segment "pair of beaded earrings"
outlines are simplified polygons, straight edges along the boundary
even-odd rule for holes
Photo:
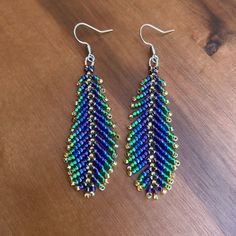
[[[175,173],[175,169],[181,164],[177,159],[177,154],[175,150],[178,148],[177,139],[173,132],[173,128],[170,123],[172,114],[167,106],[169,102],[166,98],[168,93],[165,89],[166,83],[158,74],[159,69],[158,64],[159,59],[152,44],[147,42],[143,39],[142,32],[143,28],[147,26],[152,28],[163,34],[173,32],[174,30],[164,31],[149,24],[143,24],[140,29],[140,36],[143,42],[151,47],[152,55],[149,60],[149,74],[141,83],[137,96],[133,97],[133,102],[131,106],[134,110],[130,116],[132,122],[128,128],[129,130],[126,147],[127,151],[127,157],[125,161],[127,168],[128,175],[131,176],[138,173],[135,185],[138,191],[145,190],[148,199],[158,199],[158,191],[164,194],[170,189],[174,181]],[[104,190],[110,176],[113,171],[113,167],[117,165],[116,159],[117,157],[116,149],[118,148],[117,142],[118,136],[114,129],[115,125],[112,121],[111,109],[108,104],[108,100],[105,95],[105,90],[102,84],[104,81],[94,74],[94,70],[95,56],[92,54],[90,45],[86,42],[80,40],[75,32],[79,26],[86,26],[100,33],[112,32],[112,29],[106,30],[99,30],[85,23],[77,23],[74,28],[74,36],[78,42],[87,46],[88,54],[85,60],[85,64],[84,73],[79,80],[77,84],[78,87],[77,92],[78,97],[75,103],[75,108],[72,114],[72,119],[73,123],[70,132],[65,158],[71,183],[78,190],[84,190],[84,196],[88,198],[95,195],[96,189]]]

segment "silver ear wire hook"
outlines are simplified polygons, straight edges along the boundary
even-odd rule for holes
[[[142,33],[144,27],[149,27],[163,34],[167,34],[175,31],[174,29],[168,30],[165,31],[161,29],[150,24],[143,24],[140,28],[139,32],[141,40],[142,40],[144,44],[149,45],[151,47],[152,53],[153,54],[149,61],[149,63],[150,67],[153,62],[156,65],[158,65],[158,61],[159,59],[157,55],[156,56],[156,52],[153,44],[144,40]]]
[[[113,29],[104,30],[100,30],[86,23],[82,22],[76,24],[73,31],[75,39],[80,43],[85,45],[87,46],[88,54],[88,55],[85,60],[85,64],[88,61],[92,63],[93,64],[94,64],[95,58],[95,56],[93,55],[91,51],[91,47],[90,44],[86,42],[79,39],[77,33],[76,35],[76,30],[77,30],[79,26],[85,26],[97,32],[101,33],[105,33],[113,31]]]

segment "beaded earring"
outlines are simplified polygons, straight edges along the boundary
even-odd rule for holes
[[[91,52],[91,48],[89,44],[80,40],[75,32],[79,26],[86,26],[100,33],[112,32],[112,29],[106,30],[99,30],[85,23],[77,23],[74,28],[74,34],[75,38],[78,42],[87,46],[88,54],[85,60],[85,64],[84,73],[79,80],[77,84],[78,87],[77,92],[78,97],[75,103],[75,108],[72,114],[72,126],[68,140],[67,151],[65,152],[64,159],[67,164],[68,172],[72,186],[75,186],[76,190],[84,190],[84,196],[87,198],[94,196],[97,188],[103,191],[106,185],[116,163],[115,159],[117,156],[116,151],[118,134],[114,131],[115,125],[112,121],[112,116],[110,112],[111,109],[108,104],[108,100],[105,95],[105,90],[102,84],[104,81],[94,74],[94,69],[95,57]]]
[[[127,158],[125,161],[127,168],[128,175],[131,176],[139,172],[135,185],[138,191],[145,189],[146,195],[148,199],[158,199],[158,192],[166,193],[174,182],[175,172],[180,163],[177,159],[178,155],[175,150],[179,145],[175,142],[179,139],[173,133],[174,130],[170,123],[172,114],[167,106],[169,102],[166,97],[168,93],[165,89],[166,83],[158,74],[159,67],[158,66],[159,58],[156,53],[153,44],[147,42],[143,39],[142,32],[143,28],[146,26],[153,28],[163,34],[173,32],[173,30],[164,31],[149,24],[143,24],[140,29],[140,36],[143,42],[151,47],[152,55],[149,60],[149,74],[141,83],[137,96],[133,97],[133,102],[131,107],[135,109],[133,113],[129,116],[133,120],[129,128],[128,126],[129,132],[127,139]]]

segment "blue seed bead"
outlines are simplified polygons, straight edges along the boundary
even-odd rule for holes
[[[169,155],[167,151],[166,153],[166,150],[162,148],[161,147],[161,146],[157,144],[155,145],[156,149],[160,152],[160,154],[166,158],[168,158],[168,154]]]
[[[80,190],[84,189],[84,185],[82,184],[78,185],[76,186],[78,186]]]
[[[105,179],[103,175],[101,175],[101,174],[95,167],[94,172],[94,176],[99,180],[104,181],[104,179]]]
[[[133,146],[133,148],[137,148],[136,149],[144,145],[148,139],[148,137],[147,136],[143,136],[143,139],[141,140],[136,140],[139,142],[136,142]]]
[[[92,191],[95,192],[96,190],[96,186],[94,184],[92,187]]]
[[[100,185],[102,183],[93,175],[91,178],[92,181],[98,185]]]
[[[142,81],[145,83],[149,82],[151,79],[151,78],[152,77],[148,76]]]
[[[147,194],[148,193],[151,193],[152,191],[152,186],[150,184],[146,189]]]
[[[174,142],[168,138],[168,135],[166,131],[165,133],[161,130],[160,130],[156,127],[154,127],[154,131],[155,135],[160,137],[167,142],[171,143],[172,145]]]

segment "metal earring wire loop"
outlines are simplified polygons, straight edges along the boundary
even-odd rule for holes
[[[159,57],[155,54],[153,55],[149,58],[149,67],[152,68],[157,67],[158,66],[159,58]]]
[[[143,35],[143,31],[144,27],[149,27],[163,34],[167,34],[175,31],[174,29],[168,30],[166,30],[166,31],[154,26],[150,24],[143,24],[140,28],[139,32],[141,40],[143,41],[143,43],[151,47],[152,53],[152,55],[149,60],[149,65],[150,67],[157,66],[158,66],[158,63],[159,57],[157,56],[155,48],[153,44],[144,40]]]
[[[84,41],[80,40],[76,32],[79,26],[85,26],[99,33],[107,33],[113,31],[113,29],[101,30],[98,29],[86,23],[82,22],[76,24],[73,31],[75,39],[81,44],[86,45],[88,51],[88,55],[85,59],[85,64],[87,65],[89,63],[93,66],[95,61],[95,57],[92,53],[91,47],[89,43]]]

